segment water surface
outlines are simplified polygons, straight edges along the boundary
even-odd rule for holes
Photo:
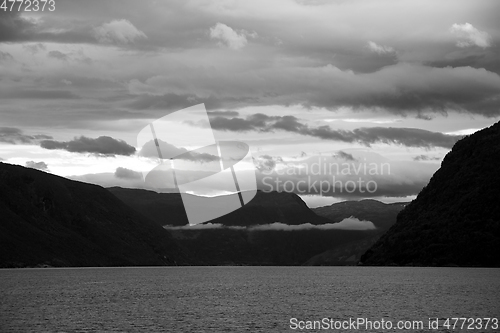
[[[442,323],[445,318],[458,317],[500,317],[500,269],[462,268],[328,267],[158,267],[140,268],[17,269],[0,270],[0,332],[84,332],[88,331],[159,332],[298,332],[291,328],[291,318],[303,321],[320,321],[324,318],[341,321],[362,318],[373,321],[390,320],[395,324],[400,320],[421,321],[428,325],[429,318],[439,318]],[[344,332],[448,332],[460,330],[425,329],[393,330],[340,330]],[[470,332],[500,331],[475,329]],[[301,330],[309,332],[317,332],[326,330]],[[325,331],[340,332],[332,329]]]

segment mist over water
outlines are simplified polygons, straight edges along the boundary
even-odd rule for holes
[[[427,326],[429,318],[474,317],[499,317],[500,269],[472,268],[329,267],[163,267],[139,268],[20,269],[0,270],[0,332],[55,331],[92,331],[165,332],[295,332],[290,327],[290,319],[309,321],[324,319],[345,320],[360,318],[376,321],[422,320]],[[431,332],[427,328],[423,330],[404,330],[404,332]],[[369,330],[364,332],[385,331],[403,332],[402,330]],[[432,332],[450,332],[441,328]],[[487,330],[473,330],[481,333]],[[312,332],[321,330],[302,330]]]

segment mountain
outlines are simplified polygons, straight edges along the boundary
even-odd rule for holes
[[[186,227],[169,230],[177,242],[188,251],[192,260],[204,265],[270,265],[274,266],[305,265],[355,265],[360,257],[353,253],[343,254],[343,257],[336,261],[310,260],[314,257],[326,251],[347,247],[359,242],[363,242],[376,234],[375,230],[340,230],[330,229],[324,230],[311,228],[300,230],[272,229],[264,230],[253,227],[225,227],[201,229]],[[345,260],[354,255],[355,260]],[[357,250],[353,246],[352,251]]]
[[[167,225],[182,226],[188,224],[188,220],[182,201],[180,194],[176,193],[158,193],[153,191],[140,189],[133,189],[117,187],[106,188],[111,193],[130,207],[153,221],[160,226]]]
[[[281,192],[257,192],[255,197],[246,205],[239,209],[209,222],[213,224],[221,224],[223,227],[189,228],[180,195],[173,193],[158,193],[151,191],[113,187],[108,190],[137,211],[155,221],[160,225],[185,226],[184,228],[167,228],[177,242],[189,255],[194,261],[204,265],[351,265],[356,264],[360,257],[379,237],[384,230],[379,228],[375,230],[323,230],[311,228],[304,228],[300,230],[291,230],[286,228],[268,229],[258,229],[252,227],[279,222],[289,225],[297,225],[308,223],[315,225],[330,224],[343,220],[334,221],[317,215],[296,194]],[[383,207],[392,212],[393,206],[377,202]],[[368,213],[362,216],[370,220],[372,216]],[[346,217],[354,216],[352,208]],[[395,220],[395,213],[391,215],[385,214]]]
[[[278,222],[289,225],[298,225],[308,223],[316,225],[331,223],[333,222],[314,213],[299,196],[293,193],[281,192],[267,192],[257,191],[255,197],[247,204],[241,208],[209,222],[213,223],[217,223],[228,226],[246,226],[268,224]]]
[[[182,264],[187,262],[185,255],[168,232],[152,221],[136,212],[102,187],[70,180],[40,171],[0,162],[0,267],[19,267],[47,265],[52,266],[113,266],[136,265],[165,265]]]
[[[500,266],[500,257],[497,252],[500,247],[500,174],[498,166],[500,159],[500,122],[495,125],[477,132],[458,141],[444,159],[440,168],[433,176],[426,187],[421,191],[415,200],[405,207],[398,216],[397,221],[377,243],[361,257],[363,265],[370,265],[459,266]]]
[[[333,222],[312,212],[297,194],[282,192],[268,192],[257,191],[255,197],[247,204],[239,209],[228,214],[212,220],[208,222],[231,226],[246,226],[268,224],[279,222],[290,225],[297,225],[306,223],[317,224],[322,224],[331,223]],[[129,189],[117,187],[113,187],[107,189],[125,203],[140,213],[156,222],[160,225],[169,225],[180,226],[189,224],[187,218],[180,195],[176,193],[159,193],[147,190]]]
[[[346,201],[338,203],[335,203],[329,206],[320,207],[312,209],[316,214],[327,218],[335,222],[339,222],[346,218],[355,217],[361,220],[365,220],[373,222],[376,227],[380,229],[387,230],[396,222],[396,218],[398,214],[408,203],[405,202],[386,204],[376,200],[368,199],[357,201]]]
[[[350,217],[354,217],[360,220],[370,221],[378,228],[364,237],[357,238],[346,243],[338,244],[308,259],[303,265],[325,266],[328,265],[353,265],[357,263],[365,252],[396,222],[396,218],[398,214],[408,203],[403,202],[397,203],[386,204],[376,200],[368,199],[357,201],[346,201],[312,209],[316,214],[327,218],[334,222],[339,222]]]
[[[336,266],[355,265],[359,262],[360,258],[381,236],[381,232],[372,232],[363,237],[361,237],[351,241],[343,242],[319,254],[313,256],[301,265],[308,266]]]
[[[326,251],[343,248],[341,258],[335,262],[325,263],[343,265],[356,263],[345,249],[357,250],[352,244],[372,238],[378,230],[324,230],[311,228],[298,230],[265,228],[256,230],[255,225],[271,224],[277,221],[291,225],[332,223],[327,218],[316,216],[296,194],[258,192],[250,203],[239,210],[211,222],[224,225],[207,229],[194,229],[187,227],[167,230],[158,224],[185,225],[187,221],[179,194],[160,194],[150,191],[115,188],[105,189],[99,186],[70,180],[37,170],[0,162],[0,267],[79,266],[198,265],[322,265],[325,261],[309,260]]]

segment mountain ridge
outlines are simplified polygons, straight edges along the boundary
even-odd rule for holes
[[[0,244],[0,267],[21,267],[42,265],[53,266],[130,266],[153,265],[173,265],[187,262],[185,255],[168,232],[132,209],[100,186],[71,180],[41,171],[0,162]]]
[[[351,200],[332,204],[328,206],[318,207],[311,209],[317,214],[327,218],[335,222],[339,222],[346,218],[353,217],[357,218],[360,220],[367,220],[372,222],[378,228],[385,230],[389,229],[396,221],[397,214],[409,203],[407,202],[388,203],[388,204],[372,199],[365,199],[357,201]]]
[[[227,214],[207,222],[207,223],[220,224],[227,226],[247,226],[267,224],[278,222],[290,225],[296,225],[305,223],[318,224],[332,223],[333,222],[314,213],[297,194],[282,192],[267,192],[257,191],[255,197],[244,206]],[[160,225],[170,225],[179,226],[188,225],[188,220],[184,208],[180,194],[176,193],[159,193],[148,190],[144,190],[130,189],[118,187],[112,187],[107,189],[129,206],[158,223]],[[166,216],[173,216],[173,218],[167,220]]]
[[[500,267],[500,257],[496,254],[500,244],[500,206],[497,201],[500,196],[500,177],[497,166],[500,159],[500,122],[459,140],[443,160],[440,169],[433,175],[428,184],[418,195],[398,216],[397,221],[361,258],[361,263],[365,265],[434,266],[467,266]]]

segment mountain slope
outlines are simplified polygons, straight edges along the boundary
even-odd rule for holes
[[[168,232],[150,220],[131,209],[102,187],[70,180],[40,171],[3,163],[0,164],[0,267],[17,267],[41,265],[45,264],[55,266],[110,266],[133,265],[166,265],[184,262],[184,255]]]
[[[187,216],[184,208],[180,194],[176,193],[158,193],[153,191],[140,189],[133,189],[117,187],[106,188],[110,192],[130,207],[155,222],[160,226],[167,225],[182,226],[188,224]]]
[[[255,197],[247,204],[241,208],[209,222],[214,223],[218,223],[228,226],[246,226],[268,224],[278,222],[289,225],[298,225],[306,223],[310,223],[315,225],[331,223],[333,222],[314,213],[299,196],[293,193],[281,192],[267,192],[257,191]]]
[[[377,228],[386,230],[395,223],[398,213],[409,203],[396,203],[386,204],[377,200],[365,199],[366,200],[354,201],[346,201],[333,204],[329,206],[320,207],[312,209],[316,214],[327,218],[335,222],[339,222],[346,218],[353,216],[361,220],[365,220],[373,222]]]
[[[439,170],[434,174],[429,183],[419,194],[417,198],[398,215],[397,222],[375,245],[362,256],[361,261],[366,265],[423,265],[496,266],[500,266],[500,258],[497,253],[500,243],[500,175],[498,165],[500,158],[500,122],[492,126],[475,133],[457,142],[450,153],[445,157]]]
[[[249,203],[237,210],[208,222],[231,226],[246,226],[268,224],[279,222],[290,225],[296,225],[305,223],[318,224],[332,223],[332,221],[317,215],[295,194],[282,192],[264,192],[258,191],[256,195]],[[188,224],[187,217],[179,194],[173,193],[157,193],[152,191],[133,189],[128,189],[117,187],[107,188],[112,193],[125,203],[137,211],[161,225],[172,225],[179,226]]]

